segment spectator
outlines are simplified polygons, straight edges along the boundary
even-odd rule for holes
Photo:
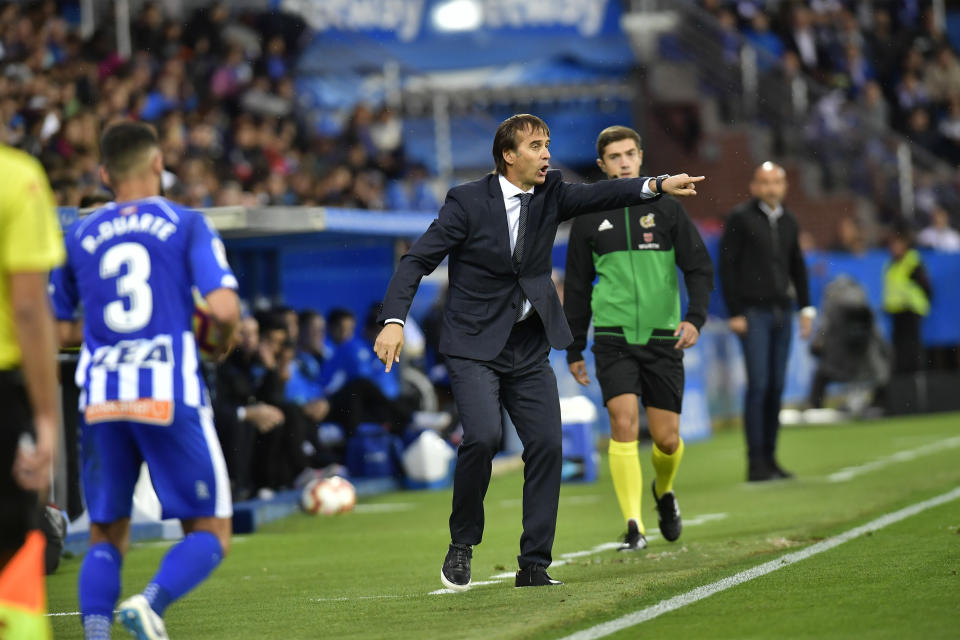
[[[838,221],[835,239],[829,250],[844,253],[849,253],[855,255],[863,255],[867,249],[867,245],[862,228],[856,218],[849,216],[844,216]]]
[[[937,51],[933,62],[926,67],[924,78],[924,85],[931,100],[938,103],[946,103],[951,96],[960,95],[960,63],[952,49],[948,46],[944,46]]]
[[[783,42],[770,28],[769,19],[765,13],[758,11],[752,16],[751,27],[745,34],[747,40],[758,52],[758,69],[762,72],[770,70],[774,65],[774,60],[780,59],[785,49]]]
[[[902,224],[893,230],[888,241],[890,260],[884,268],[883,310],[890,315],[892,326],[892,343],[894,351],[894,373],[913,373],[924,368],[923,346],[921,340],[921,329],[922,319],[929,314],[932,291],[931,283],[919,254],[912,246],[911,232]]]
[[[918,244],[940,251],[953,253],[960,252],[960,232],[950,227],[950,220],[948,212],[941,206],[937,205],[933,210],[931,217],[931,224],[920,232],[918,239]]]

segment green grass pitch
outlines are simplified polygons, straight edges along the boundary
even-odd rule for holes
[[[688,447],[675,486],[687,527],[676,544],[653,535],[647,551],[629,555],[594,548],[617,539],[623,528],[605,462],[597,483],[563,485],[554,558],[586,550],[550,572],[564,587],[516,590],[509,578],[459,594],[430,594],[441,587],[438,575],[448,540],[449,491],[390,494],[362,502],[356,513],[329,518],[295,515],[236,540],[230,555],[206,583],[167,610],[166,622],[171,638],[559,638],[684,593],[960,486],[960,415],[945,415],[783,430],[780,448],[782,464],[799,475],[796,480],[756,485],[746,484],[742,434],[727,432]],[[616,634],[615,638],[960,638],[960,500],[941,505],[835,548]],[[485,541],[474,550],[473,577],[476,582],[515,570],[520,530],[521,473],[513,472],[493,479],[487,496]],[[123,597],[143,589],[168,545],[151,543],[135,546],[126,558],[123,575]],[[50,612],[77,612],[76,584],[80,558],[71,558],[48,580]],[[52,617],[56,638],[82,638],[78,615]],[[656,515],[647,489],[644,495],[644,516],[648,534],[657,534]],[[876,461],[844,482],[830,482],[830,474]],[[645,486],[653,475],[648,454],[642,456]],[[117,624],[113,637],[127,637]]]

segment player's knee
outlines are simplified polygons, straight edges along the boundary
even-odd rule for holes
[[[632,416],[628,415],[616,414],[618,415],[611,415],[611,430],[615,440],[622,442],[629,442],[637,439],[638,433],[638,423]]]
[[[659,436],[655,442],[658,449],[664,454],[671,455],[676,452],[679,446],[679,434],[675,432],[669,432],[669,433]]]
[[[226,558],[229,553],[231,546],[231,537],[229,533],[225,534],[220,534],[216,535],[221,547],[221,557]]]

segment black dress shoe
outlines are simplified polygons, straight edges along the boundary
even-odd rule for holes
[[[662,535],[667,541],[672,542],[678,539],[682,530],[682,521],[678,504],[674,492],[670,491],[658,497],[656,489],[656,480],[654,479],[652,486],[652,490],[656,503],[659,527]]]
[[[516,574],[515,587],[558,586],[564,584],[560,581],[551,579],[547,572],[545,567],[541,565],[533,565],[519,570]]]
[[[782,468],[775,460],[770,460],[769,465],[775,478],[780,479],[790,479],[795,477],[794,474]]]
[[[455,591],[464,591],[470,588],[471,578],[471,569],[472,549],[470,545],[451,543],[444,561],[441,572],[441,580],[444,586]]]
[[[766,461],[760,460],[751,460],[748,469],[748,482],[761,482],[779,479],[772,467]]]

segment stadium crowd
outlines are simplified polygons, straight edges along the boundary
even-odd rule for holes
[[[132,56],[123,60],[117,52],[112,21],[83,39],[79,26],[66,21],[54,0],[35,3],[0,2],[0,142],[26,150],[44,163],[60,206],[78,206],[99,198],[97,139],[104,126],[118,119],[133,119],[152,123],[160,133],[167,172],[163,185],[168,197],[189,206],[328,205],[370,209],[429,209],[437,205],[422,166],[406,166],[401,123],[391,109],[357,105],[336,131],[317,130],[298,116],[294,69],[305,26],[298,18],[275,12],[232,12],[225,1],[198,9],[185,21],[166,17],[159,3],[146,3],[131,24]]]
[[[960,61],[944,30],[936,22],[929,2],[894,0],[867,2],[856,0],[816,0],[809,2],[774,0],[701,0],[704,7],[716,17],[724,59],[738,65],[743,41],[756,49],[762,115],[772,126],[776,153],[800,151],[820,163],[824,187],[849,186],[875,204],[880,224],[895,224],[901,215],[897,180],[890,180],[890,167],[897,167],[897,144],[884,133],[892,128],[926,152],[914,155],[916,214],[913,223],[917,230],[944,224],[940,212],[946,212],[948,227],[960,227],[960,172],[947,179],[933,177],[937,157],[954,165],[960,160]],[[810,98],[805,111],[797,114],[795,98],[800,95]]]
[[[325,316],[307,308],[299,312],[289,307],[277,307],[251,313],[242,320],[237,348],[221,364],[208,363],[206,369],[218,430],[236,498],[243,499],[264,489],[273,490],[297,486],[300,473],[344,465],[347,441],[364,425],[374,426],[374,432],[398,437],[411,436],[427,427],[448,435],[451,418],[448,413],[420,411],[424,399],[403,371],[423,364],[417,357],[407,358],[388,375],[372,350],[378,327],[374,307],[359,324],[352,310],[334,307]]]

